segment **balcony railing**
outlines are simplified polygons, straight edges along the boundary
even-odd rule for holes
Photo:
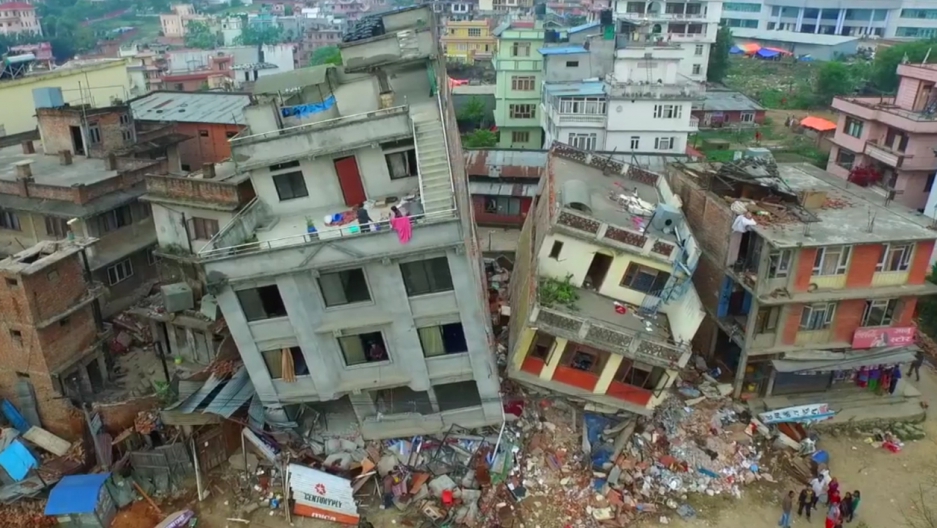
[[[617,17],[629,20],[636,20],[689,21],[706,21],[708,16],[704,13],[696,13],[692,14],[682,13],[671,13],[652,11],[647,11],[642,13],[636,12],[630,12],[620,13]]]
[[[256,134],[250,134],[249,129],[245,135],[239,134],[230,140],[232,147],[245,143],[280,137],[330,129],[335,127],[363,123],[382,118],[408,114],[408,104],[395,107],[380,109],[375,111],[351,115],[284,128]]]
[[[672,261],[678,256],[679,252],[674,251],[675,247],[673,243],[648,236],[631,228],[607,223],[581,214],[571,209],[563,208],[555,216],[555,223],[559,228],[587,234],[604,243],[622,249],[627,249],[636,253]]]
[[[665,35],[657,33],[651,33],[647,34],[639,34],[636,36],[633,34],[626,34],[616,35],[616,49],[637,48],[649,48],[647,47],[677,49],[683,46],[681,43],[667,40]]]
[[[607,74],[606,81],[609,85],[609,93],[613,96],[637,99],[658,99],[691,100],[702,99],[705,91],[699,83],[689,82],[674,84],[661,84],[642,82],[622,82],[616,80],[614,74]]]

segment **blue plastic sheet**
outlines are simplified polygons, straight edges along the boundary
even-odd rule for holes
[[[25,446],[19,440],[15,440],[2,452],[0,452],[0,464],[10,477],[18,482],[24,479],[28,474],[29,470],[38,466],[38,462]]]
[[[333,94],[320,103],[313,103],[281,108],[282,118],[291,117],[304,118],[330,109],[337,103]]]

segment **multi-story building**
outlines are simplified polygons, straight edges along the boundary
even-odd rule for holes
[[[724,2],[722,16],[724,24],[733,27],[759,29],[764,31],[773,30],[793,31],[801,33],[851,36],[875,36],[887,38],[932,38],[937,36],[937,9],[914,0],[880,0],[863,3],[861,8],[845,7],[840,2],[824,1],[810,6],[796,5],[780,0],[764,0],[753,2]]]
[[[7,36],[16,36],[20,35],[27,36],[31,35],[42,36],[42,29],[37,15],[35,6],[26,2],[8,2],[6,3],[0,3],[0,35]]]
[[[661,2],[654,1],[642,2],[615,0],[615,17],[621,26],[618,32],[631,35],[630,39],[640,39],[647,47],[658,46],[667,49],[666,55],[668,60],[676,60],[678,65],[676,73],[681,78],[687,78],[697,82],[705,81],[709,57],[710,49],[715,40],[722,15],[723,3],[719,1]],[[649,66],[652,61],[645,61]],[[633,59],[641,59],[639,55]],[[625,27],[626,24],[634,27]]]
[[[530,212],[520,237],[511,285],[512,316],[509,343],[508,376],[516,380],[643,415],[652,413],[691,355],[690,343],[705,314],[690,278],[701,252],[663,175],[615,162],[560,144],[551,149],[541,198]]]
[[[94,240],[75,239],[39,242],[0,261],[0,274],[4,279],[0,287],[0,395],[7,400],[16,402],[28,421],[70,440],[81,436],[71,427],[72,407],[69,398],[74,402],[87,401],[104,390],[108,374],[105,362],[105,342],[108,334],[103,327],[97,301],[102,291],[87,273],[83,252],[94,244]]]
[[[698,164],[671,168],[670,179],[704,251],[694,278],[708,316],[697,335],[696,347],[729,380],[734,379],[734,395],[752,398],[818,392],[851,385],[857,368],[908,362],[915,356],[907,347],[914,344],[913,316],[918,296],[934,294],[937,287],[925,280],[937,233],[927,227],[926,219],[900,204],[889,203],[868,189],[845,184],[835,176],[808,164],[776,164],[769,158],[746,158],[714,168]]]
[[[481,19],[479,20],[449,20],[445,23],[443,35],[441,39],[445,54],[447,60],[471,64],[478,60],[490,60],[496,51],[498,40],[493,33],[492,19]]]
[[[527,13],[531,11],[534,6],[533,0],[478,0],[478,9],[483,13]]]
[[[172,39],[181,39],[186,36],[189,22],[208,22],[210,17],[203,15],[197,13],[194,6],[190,4],[175,4],[171,6],[171,13],[165,14],[160,14],[160,18],[161,30],[164,37]]]
[[[901,82],[895,97],[835,97],[832,105],[840,114],[827,169],[840,178],[849,179],[854,170],[871,171],[884,193],[894,192],[893,199],[913,209],[923,210],[933,186],[937,162],[935,153],[937,126],[934,114],[937,109],[937,65],[922,65],[902,64],[896,69]]]
[[[367,17],[354,26],[340,47],[344,67],[320,66],[263,78],[254,86],[254,102],[243,111],[249,128],[230,141],[237,171],[248,173],[257,198],[244,208],[197,253],[207,277],[207,288],[214,293],[271,424],[283,424],[315,410],[332,431],[355,425],[366,438],[406,436],[444,430],[454,424],[469,427],[502,422],[502,413],[487,299],[457,127],[431,8],[418,6]],[[408,216],[396,217],[391,205]]]
[[[497,51],[493,63],[496,73],[495,122],[500,132],[499,148],[540,149],[543,143],[543,137],[538,110],[541,99],[543,57],[539,50],[543,45],[545,33],[541,23],[530,21],[515,21],[504,23],[495,30],[498,41]]]

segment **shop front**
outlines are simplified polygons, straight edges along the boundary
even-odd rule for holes
[[[773,383],[770,383],[768,396],[794,395],[815,392],[825,392],[831,390],[864,388],[870,372],[883,372],[891,367],[912,361],[917,350],[915,346],[873,348],[860,351],[851,349],[836,351],[808,351],[784,354],[783,359],[775,359],[770,362],[773,369]]]

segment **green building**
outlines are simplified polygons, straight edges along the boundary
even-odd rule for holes
[[[497,54],[493,61],[497,76],[495,99],[495,121],[500,133],[499,148],[530,149],[541,149],[543,142],[543,131],[541,127],[540,110],[543,58],[538,50],[543,46],[545,33],[541,23],[516,22],[512,25],[499,27],[496,33],[499,39]],[[533,27],[518,27],[524,25]]]

